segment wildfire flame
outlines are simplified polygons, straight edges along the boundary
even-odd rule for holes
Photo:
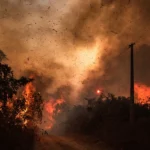
[[[138,101],[137,102],[141,104],[150,104],[150,87],[147,86],[143,84],[137,83],[136,83],[134,87],[135,87],[135,92],[137,96]]]
[[[34,102],[34,94],[36,91],[36,89],[32,82],[29,82],[29,83],[25,85],[22,95],[23,95],[25,102],[25,108],[22,110],[21,108],[17,116],[15,117],[21,119],[23,123],[24,127],[25,126],[29,125],[27,124],[30,123],[28,119],[25,119],[25,117],[26,115],[31,116],[32,116],[33,110],[32,111],[32,106]]]
[[[50,100],[44,103],[44,111],[43,120],[41,125],[41,129],[42,128],[46,130],[51,129],[55,123],[55,116],[61,112],[61,109],[58,107],[65,102],[63,98],[59,99],[56,99],[56,100],[52,98]]]
[[[44,101],[43,108],[43,120],[40,124],[38,123],[34,120],[34,124],[35,124],[40,128],[45,129],[43,130],[51,129],[53,126],[55,122],[55,117],[59,112],[60,114],[61,110],[58,106],[59,106],[65,102],[63,98],[54,100],[56,99],[51,98],[49,101]],[[23,120],[23,125],[25,126],[29,126],[30,123],[32,125],[31,121],[27,120],[28,119],[23,119],[25,115],[32,116],[34,113],[33,107],[32,107],[35,101],[35,99],[34,94],[36,93],[36,89],[33,83],[31,82],[27,84],[24,89],[23,94],[22,94],[25,99],[25,109],[20,111],[20,113],[16,116]]]
[[[33,82],[28,82],[23,89],[22,93],[23,94],[19,95],[20,92],[17,94],[12,95],[12,99],[8,97],[6,103],[4,103],[1,99],[0,102],[0,109],[1,113],[6,114],[9,119],[13,121],[10,123],[14,123],[14,125],[17,125],[22,126],[23,129],[25,126],[29,128],[35,128],[37,129],[42,127],[42,129],[51,129],[53,126],[55,122],[55,118],[61,111],[60,105],[64,103],[64,99],[63,98],[57,99],[56,100],[52,98],[48,101],[43,101],[43,100],[39,92],[36,91],[36,88]],[[29,77],[32,79],[33,77],[34,76]],[[9,113],[5,113],[5,111],[7,112]],[[45,113],[44,115],[42,114]]]

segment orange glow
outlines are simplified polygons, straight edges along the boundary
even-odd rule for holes
[[[6,105],[10,110],[13,109],[13,102],[10,101],[12,100],[8,100],[6,104]]]
[[[4,105],[2,104],[4,103],[0,102],[0,108]]]
[[[61,109],[57,107],[60,105],[64,103],[65,102],[64,99],[56,99],[56,100],[52,98],[48,101],[46,103],[45,101],[44,108],[44,113],[43,120],[41,126],[43,129],[47,130],[52,128],[55,123],[55,116],[61,112]]]
[[[101,94],[101,90],[98,89],[96,92],[98,95]]]
[[[20,121],[15,123],[17,125],[21,125],[23,129],[25,126],[29,128],[35,128],[35,126],[46,130],[49,129],[51,129],[55,123],[56,116],[60,113],[62,112],[62,111],[60,107],[62,106],[59,106],[65,102],[63,98],[58,99],[54,99],[52,98],[48,101],[44,101],[43,103],[42,98],[39,104],[40,105],[36,105],[38,102],[38,97],[37,99],[39,93],[37,93],[36,88],[33,82],[28,82],[23,89],[22,94],[22,98],[18,99],[17,95],[13,95],[12,99],[8,99],[6,105],[10,112],[16,107],[13,107],[22,102],[23,105],[22,105],[17,108],[17,112],[14,117],[17,121],[18,120]],[[3,104],[1,101],[0,104],[0,112],[2,109]],[[40,107],[42,109],[36,110],[36,109]],[[43,119],[41,120],[39,122],[39,119]],[[42,110],[42,112],[39,111]],[[11,113],[10,117],[12,115]]]
[[[147,86],[143,84],[136,83],[134,87],[135,87],[135,92],[137,96],[138,102],[139,103],[144,104],[148,103],[147,104],[149,103],[150,105],[150,87]]]
[[[25,87],[24,92],[23,90],[23,95],[26,101],[26,105],[29,105],[34,102],[34,99],[33,94],[35,93],[36,89],[32,82],[28,83]]]
[[[26,85],[22,94],[25,99],[25,108],[24,110],[20,110],[20,111],[16,117],[16,118],[20,118],[23,122],[23,125],[26,126],[30,123],[27,119],[24,119],[24,117],[25,115],[32,116],[33,111],[32,109],[32,105],[34,102],[34,94],[36,91],[36,89],[33,83],[31,82],[30,82],[27,84]]]

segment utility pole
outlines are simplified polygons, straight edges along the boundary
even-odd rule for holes
[[[130,63],[131,66],[130,67],[130,123],[133,124],[135,119],[134,108],[134,47],[135,43],[131,43],[129,46],[129,48],[131,49],[130,60],[131,65]]]

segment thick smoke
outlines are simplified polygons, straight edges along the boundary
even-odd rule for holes
[[[128,45],[132,42],[136,42],[136,73],[136,81],[149,84],[148,73],[145,75],[147,68],[143,66],[148,63],[148,59],[144,59],[144,57],[148,57],[149,45],[149,29],[150,21],[149,16],[150,6],[150,2],[146,0],[93,0],[82,1],[80,0],[60,0],[31,0],[18,0],[14,1],[9,0],[0,1],[0,17],[1,21],[0,28],[0,48],[6,53],[15,72],[16,76],[25,75],[29,75],[30,72],[35,74],[37,78],[37,89],[46,95],[50,94],[57,95],[61,91],[70,95],[67,99],[71,99],[79,94],[83,100],[84,96],[92,95],[97,88],[101,88],[108,92],[112,92],[116,94],[121,94],[128,95],[129,87],[129,54]]]
[[[56,2],[52,0],[49,1],[45,0],[31,0],[33,1],[21,0],[14,1],[10,0],[0,1],[0,10],[1,12],[0,17],[1,21],[0,30],[0,47],[6,54],[9,59],[8,63],[10,63],[13,68],[15,75],[19,77],[19,76],[24,75],[29,76],[30,73],[35,75],[37,80],[36,84],[38,90],[47,95],[48,93],[56,95],[60,88],[65,87],[64,92],[67,87],[71,89],[72,85],[71,81],[73,77],[76,72],[74,68],[74,61],[71,60],[71,54],[74,60],[76,57],[72,51],[69,55],[67,48],[60,44],[60,37],[62,37],[62,34],[59,28],[62,16],[65,11],[64,7],[65,5],[67,10],[70,4],[66,1]]]
[[[98,53],[101,54],[99,58],[99,66],[94,69],[90,70],[88,74],[88,78],[84,80],[84,84],[83,91],[81,96],[89,95],[93,95],[97,88],[102,88],[107,92],[111,92],[117,94],[129,95],[130,73],[130,63],[129,65],[130,58],[128,46],[131,42],[136,42],[135,53],[136,53],[135,58],[135,80],[138,82],[144,82],[145,84],[149,84],[148,69],[147,65],[149,60],[143,57],[149,57],[149,47],[148,45],[150,40],[149,37],[149,29],[150,21],[149,17],[150,9],[150,2],[146,0],[141,1],[139,0],[135,1],[123,0],[124,1],[116,0],[107,0],[102,1],[94,0],[90,0],[88,1],[79,1],[73,5],[71,11],[64,17],[69,19],[64,19],[64,28],[68,28],[68,33],[66,37],[68,41],[72,40],[71,41],[74,45],[81,46],[94,45],[98,40],[101,48]]]

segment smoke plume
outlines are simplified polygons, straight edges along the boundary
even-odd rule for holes
[[[148,27],[150,23],[149,16],[149,6],[150,8],[149,2],[145,0],[143,1],[115,0],[100,1],[96,0],[88,1],[79,1],[73,5],[71,10],[68,14],[66,18],[70,18],[69,21],[66,19],[64,19],[64,28],[68,29],[67,40],[70,39],[75,46],[80,47],[92,46],[99,43],[99,56],[98,65],[93,69],[89,70],[87,77],[84,81],[83,91],[81,96],[89,95],[93,95],[97,88],[103,89],[107,92],[111,92],[116,94],[129,95],[130,75],[130,58],[128,46],[131,42],[136,42],[135,51],[135,80],[138,82],[144,82],[144,84],[149,84],[148,72],[148,68],[146,64],[148,64],[148,59],[144,59],[150,56],[149,53],[149,29]],[[146,73],[148,75],[143,75]]]
[[[146,66],[149,62],[148,58],[149,54],[149,29],[150,21],[149,16],[150,6],[150,2],[146,0],[86,0],[88,1],[74,0],[71,1],[67,0],[29,0],[18,0],[14,1],[10,0],[0,1],[0,18],[1,22],[0,27],[0,47],[6,54],[9,59],[8,63],[13,67],[16,76],[27,75],[34,73],[37,78],[37,82],[38,90],[45,94],[43,95],[51,94],[56,95],[62,92],[67,93],[68,97],[67,96],[68,101],[81,99],[85,96],[92,95],[97,88],[101,88],[108,92],[112,92],[118,94],[128,95],[129,87],[129,54],[128,45],[132,42],[136,42],[135,53],[136,61],[136,66],[135,70],[136,76],[136,81],[149,84],[149,74],[148,69]]]

